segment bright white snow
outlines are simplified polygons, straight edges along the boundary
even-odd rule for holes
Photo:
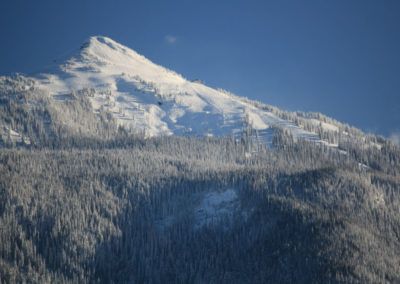
[[[230,220],[233,216],[234,212],[238,209],[239,203],[238,197],[236,193],[233,189],[227,189],[227,190],[220,192],[217,191],[206,194],[201,201],[200,205],[195,209],[195,228],[200,228],[206,225],[217,224],[226,219]]]
[[[317,134],[306,131],[293,123],[282,119],[270,112],[259,108],[239,97],[231,95],[226,92],[210,88],[199,82],[192,82],[173,72],[154,63],[130,49],[108,38],[98,36],[90,38],[88,42],[83,45],[80,50],[63,64],[53,68],[46,74],[42,74],[36,78],[38,87],[49,93],[56,100],[64,100],[66,94],[86,88],[94,90],[89,98],[91,102],[95,112],[104,111],[110,112],[119,124],[131,129],[144,132],[148,137],[162,135],[181,134],[202,135],[239,135],[247,122],[253,129],[259,130],[259,142],[270,143],[271,139],[270,131],[271,127],[282,127],[288,129],[295,138],[303,138],[314,141],[321,142]]]
[[[339,132],[339,128],[335,125],[328,123],[315,119],[310,119],[309,121],[315,125],[317,126],[321,126],[323,130],[327,131],[338,132]]]

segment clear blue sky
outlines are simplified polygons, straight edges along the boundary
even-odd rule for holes
[[[92,35],[103,35],[108,36],[132,48],[154,61],[178,72],[190,79],[200,78],[213,87],[221,87],[240,95],[255,99],[290,110],[318,111],[368,131],[386,135],[400,131],[400,1],[396,0],[285,0],[265,1],[207,0],[155,1],[81,0],[77,1],[45,0],[0,0],[0,75],[6,75],[14,72],[31,73],[39,70],[53,60],[79,47],[84,40]]]

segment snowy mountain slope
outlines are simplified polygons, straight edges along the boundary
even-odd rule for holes
[[[341,124],[335,124],[312,117],[307,117],[292,113],[283,112],[275,108],[234,95],[222,90],[218,90],[208,87],[201,83],[189,81],[172,71],[155,64],[132,50],[106,37],[96,36],[89,39],[80,49],[59,65],[51,67],[44,73],[29,78],[30,86],[19,86],[20,89],[29,88],[41,94],[47,94],[49,100],[56,104],[62,104],[75,99],[77,93],[84,94],[89,101],[94,114],[108,113],[117,124],[131,131],[143,133],[148,137],[163,135],[230,136],[241,137],[245,129],[252,129],[252,134],[257,142],[271,144],[275,129],[284,129],[296,139],[300,138],[337,147],[336,137],[348,127]],[[74,120],[73,126],[67,117],[63,123],[73,128],[83,128],[78,132],[85,131],[83,125],[79,126],[79,118]],[[4,77],[0,82],[1,87],[5,90]]]
[[[288,129],[297,137],[303,137],[314,140],[318,140],[318,135],[304,130],[290,122],[281,119],[272,113],[260,109],[224,92],[213,89],[197,82],[191,82],[177,74],[153,63],[144,57],[106,37],[92,37],[88,42],[84,44],[78,53],[68,60],[52,73],[48,74],[41,74],[37,79],[38,87],[48,92],[56,100],[64,100],[67,93],[85,88],[93,90],[90,98],[94,111],[105,109],[111,112],[118,123],[128,128],[144,131],[147,136],[178,134],[207,135],[228,135],[241,132],[245,123],[262,133],[272,127],[281,126]]]

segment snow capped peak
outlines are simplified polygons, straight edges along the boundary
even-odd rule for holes
[[[110,38],[105,36],[99,35],[95,35],[97,36],[92,36],[88,38],[87,42],[90,46],[90,44],[94,45],[105,44],[111,46],[109,47],[118,46],[122,46],[122,45]]]
[[[271,143],[272,134],[275,128],[284,128],[291,132],[295,138],[304,138],[315,141],[322,141],[317,134],[306,130],[290,121],[283,119],[267,107],[223,91],[214,89],[196,81],[190,81],[178,74],[154,63],[131,49],[107,37],[101,36],[92,36],[81,47],[79,52],[69,58],[54,71],[36,77],[37,85],[51,95],[55,100],[59,100],[72,92],[87,89],[91,89],[89,98],[95,113],[106,111],[114,117],[119,124],[134,130],[144,132],[149,136],[166,135],[201,135],[214,136],[229,135],[240,136],[247,129],[253,129],[257,139],[264,143]]]
[[[159,65],[155,64],[143,56],[131,49],[126,47],[107,37],[101,36],[92,36],[82,45],[78,54],[68,59],[65,63],[60,66],[63,72],[83,78],[89,72],[105,76],[115,76],[135,78],[139,78],[147,83],[158,84],[182,84],[186,80],[180,75]]]
[[[121,58],[127,58],[139,60],[144,60],[145,58],[133,50],[126,47],[118,43],[110,38],[103,36],[92,36],[81,46],[82,56],[91,56],[89,55],[95,56],[102,59],[106,61],[114,62],[117,56]]]

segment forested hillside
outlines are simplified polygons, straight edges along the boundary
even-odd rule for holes
[[[67,59],[43,73],[30,76],[0,76],[0,283],[400,283],[400,148],[382,137],[371,135],[318,113],[289,112],[190,80],[149,60],[107,37],[92,37]]]
[[[341,150],[304,141],[294,142],[292,137],[283,131],[276,131],[273,149],[256,145],[247,139],[163,137],[147,139],[121,134],[121,138],[105,140],[66,138],[41,146],[11,147],[0,149],[0,283],[294,283],[369,283],[400,283],[400,149],[386,141],[381,141],[383,147],[360,147],[356,144],[343,143]]]

